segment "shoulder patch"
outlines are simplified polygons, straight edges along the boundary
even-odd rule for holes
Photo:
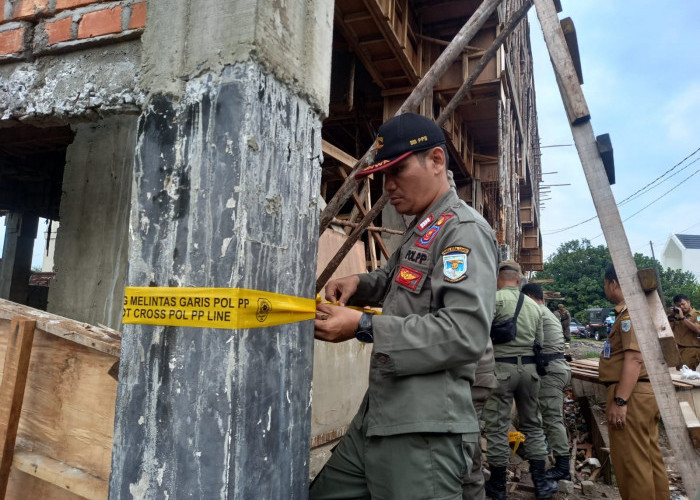
[[[434,219],[434,218],[433,214],[430,214],[425,218],[416,226],[418,231],[423,231]]]
[[[631,329],[631,321],[630,319],[626,319],[621,321],[621,328],[623,332],[629,332]]]
[[[468,277],[467,273],[468,263],[468,255],[470,252],[470,248],[459,246],[451,246],[442,251],[443,261],[443,273],[445,281],[452,282],[459,282]]]
[[[441,214],[437,221],[430,227],[426,233],[415,242],[416,247],[417,246],[425,249],[429,249],[438,233],[443,226],[449,219],[453,217],[453,214]]]

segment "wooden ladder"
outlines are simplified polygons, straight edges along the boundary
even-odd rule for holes
[[[639,278],[636,266],[607,176],[590,120],[590,116],[577,74],[553,0],[533,0],[548,50],[576,146],[631,318],[635,326],[636,335],[670,443],[672,447],[688,495],[693,498],[700,485],[700,460],[692,442],[682,409],[673,387],[669,366],[675,366],[679,359],[677,350],[665,310],[656,291],[646,294]]]

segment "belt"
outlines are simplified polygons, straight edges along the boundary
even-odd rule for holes
[[[605,387],[608,387],[612,385],[617,384],[620,382],[618,381],[615,381],[611,382],[602,382]],[[637,383],[648,383],[651,381],[648,379],[639,379],[638,378]]]
[[[562,353],[553,353],[551,354],[543,354],[543,357],[545,361],[550,361],[560,359],[565,359],[565,355]]]
[[[511,357],[499,357],[495,358],[495,362],[500,362],[512,364],[518,364],[518,358],[522,364],[533,364],[536,362],[534,356],[513,356]]]

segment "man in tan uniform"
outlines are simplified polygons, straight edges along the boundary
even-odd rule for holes
[[[700,320],[700,313],[693,308],[687,296],[683,294],[679,294],[673,297],[674,306],[670,310],[669,320],[677,343],[681,359],[681,365],[685,365],[694,370],[697,368],[700,363]]]
[[[668,500],[670,495],[668,481],[658,441],[658,424],[661,419],[654,395],[614,268],[611,264],[605,271],[604,288],[607,298],[615,304],[616,318],[602,352],[599,367],[599,380],[606,385],[606,415],[609,432],[612,462],[622,500],[648,499],[653,500]]]

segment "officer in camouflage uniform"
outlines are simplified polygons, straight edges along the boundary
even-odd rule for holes
[[[540,376],[537,372],[534,343],[543,344],[543,322],[541,309],[530,297],[523,297],[522,307],[517,318],[517,333],[514,339],[504,343],[494,343],[495,371],[499,384],[485,404],[483,414],[487,443],[487,458],[492,476],[485,484],[486,494],[495,500],[506,500],[506,474],[510,452],[508,437],[512,404],[515,399],[520,427],[526,438],[524,445],[526,454],[530,462],[530,468],[537,498],[546,499],[558,490],[556,482],[545,478],[545,461],[548,455],[538,405],[538,398],[540,387]],[[520,265],[513,261],[504,261],[499,264],[498,283],[495,314],[493,324],[497,325],[513,317],[521,294],[519,288],[521,274]]]
[[[522,292],[531,298],[539,305],[542,312],[544,337],[542,353],[547,364],[546,368],[547,374],[541,377],[539,396],[539,405],[542,418],[544,431],[555,458],[555,466],[546,472],[546,478],[556,480],[571,480],[568,437],[566,427],[563,420],[563,406],[564,388],[569,384],[571,377],[571,369],[565,358],[565,339],[560,328],[561,324],[550,310],[545,306],[543,291],[539,284],[529,283],[523,287]]]
[[[446,180],[447,160],[444,135],[431,119],[412,114],[402,114],[380,126],[375,163],[360,172],[360,176],[383,170],[391,203],[400,214],[415,215],[398,248],[383,267],[373,272],[329,281],[325,296],[340,306],[318,304],[316,338],[337,343],[354,338],[373,343],[368,391],[349,429],[310,488],[310,500],[335,499],[462,500],[462,479],[471,466],[471,456],[477,444],[479,428],[469,388],[475,381],[475,368],[486,347],[496,288],[497,251],[494,233],[483,218],[459,199]],[[383,305],[383,314],[375,316],[342,306],[347,305]]]
[[[604,289],[607,298],[615,304],[615,321],[604,345],[599,364],[599,380],[606,385],[606,417],[610,439],[611,457],[619,490],[622,500],[648,499],[653,500],[668,500],[670,495],[668,481],[658,441],[659,410],[654,395],[614,267],[610,264],[605,272]]]

